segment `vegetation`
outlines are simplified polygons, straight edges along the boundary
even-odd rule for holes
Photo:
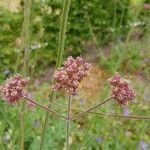
[[[111,150],[129,149],[136,150],[136,149],[147,150],[150,148],[150,124],[149,120],[142,120],[119,117],[118,115],[127,116],[149,116],[150,111],[149,106],[149,91],[150,87],[148,83],[150,74],[150,48],[149,44],[150,40],[150,20],[149,22],[150,13],[149,8],[145,7],[145,4],[150,5],[148,0],[86,0],[72,0],[71,3],[67,22],[66,39],[59,34],[60,30],[63,5],[63,0],[36,0],[27,5],[27,0],[20,0],[19,8],[15,11],[8,10],[2,6],[0,8],[0,22],[1,26],[0,31],[0,83],[4,82],[4,79],[16,73],[27,75],[31,78],[28,89],[31,97],[44,106],[48,106],[48,102],[51,98],[50,94],[51,90],[50,87],[54,65],[60,66],[63,59],[70,55],[75,56],[82,55],[94,64],[89,77],[82,82],[80,86],[80,96],[72,99],[72,107],[80,109],[84,110],[109,97],[110,91],[106,81],[114,72],[120,72],[131,80],[137,94],[133,103],[126,107],[119,107],[115,102],[111,102],[96,110],[101,116],[90,113],[86,116],[77,119],[71,123],[69,138],[70,150],[102,149]],[[45,123],[45,112],[37,108],[29,108],[25,103],[12,106],[5,103],[0,96],[0,149],[29,150],[34,150],[39,149],[43,133],[43,127]],[[65,125],[64,121],[54,116],[48,114],[47,126],[45,130],[44,141],[41,149],[45,150],[56,149],[62,149],[66,148]],[[62,114],[66,114],[65,108],[67,104],[67,97],[65,93],[56,92],[53,96],[54,102],[50,102],[50,107]],[[25,3],[28,9],[30,4],[31,6],[29,18],[25,22],[25,15],[27,18],[27,13],[25,10]],[[63,46],[59,49],[64,50],[58,63],[59,52],[57,52],[58,44]],[[75,108],[71,113],[78,113]],[[109,114],[117,114],[117,116],[109,116]],[[65,45],[61,42],[65,39]],[[24,126],[20,129],[20,124]],[[21,129],[23,131],[20,135]]]

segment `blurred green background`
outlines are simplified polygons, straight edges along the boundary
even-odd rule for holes
[[[93,63],[93,68],[89,77],[83,81],[79,90],[80,98],[74,98],[73,102],[73,106],[78,108],[85,109],[108,97],[110,88],[107,84],[107,80],[114,72],[118,71],[126,77],[130,79],[137,92],[136,100],[127,107],[122,108],[114,102],[108,103],[103,108],[96,110],[99,112],[107,112],[125,115],[138,115],[149,116],[150,112],[150,45],[150,0],[72,0],[69,16],[65,49],[64,59],[70,55],[75,56],[82,55],[89,62]],[[32,2],[30,28],[30,36],[29,67],[29,76],[32,78],[29,86],[30,95],[43,105],[47,105],[48,101],[48,93],[50,89],[51,78],[54,71],[54,67],[56,62],[61,13],[63,0],[35,0]],[[70,145],[71,150],[146,150],[150,149],[150,120],[133,120],[90,115],[78,119],[71,123]],[[8,77],[17,72],[23,74],[24,52],[22,42],[23,22],[24,18],[23,14],[24,0],[0,0],[0,84]],[[0,150],[20,150],[19,146],[20,136],[20,127],[19,106],[11,106],[0,100]],[[25,106],[24,124],[25,144],[25,150],[38,150],[42,132],[42,127],[44,122],[45,112],[37,108],[30,109]],[[65,123],[54,116],[50,116],[44,150],[60,150],[64,148],[65,142]],[[56,93],[56,101],[61,104],[66,104],[66,95],[63,93]],[[65,114],[65,109],[61,108],[53,104],[53,108],[58,111]]]

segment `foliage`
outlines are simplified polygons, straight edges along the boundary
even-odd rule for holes
[[[80,118],[75,121],[71,122],[71,132],[70,136],[71,146],[70,148],[73,150],[80,149],[98,149],[96,150],[103,149],[109,150],[110,149],[114,150],[127,149],[140,149],[140,141],[144,140],[148,145],[150,140],[149,133],[149,121],[143,120],[130,120],[115,118],[95,116],[93,114]],[[2,100],[0,104],[1,109],[0,114],[0,136],[0,145],[1,149],[9,149],[10,146],[13,149],[19,149],[18,145],[20,128],[19,130],[18,106],[11,106],[7,104],[2,103]],[[26,120],[24,125],[26,129],[25,132],[25,150],[35,150],[39,148],[40,138],[42,129],[42,125],[44,122],[44,118],[45,112],[37,108],[31,110],[26,108],[24,113],[26,114],[24,119]],[[50,117],[48,127],[46,141],[44,149],[46,150],[53,149],[62,149],[65,144],[65,135],[64,133],[65,123],[58,118],[48,116]],[[143,97],[144,90],[141,91],[137,85],[136,87],[138,95],[138,101],[128,107],[130,114],[136,114],[143,115],[149,113],[149,108],[146,103],[144,104],[139,97]],[[32,93],[37,101],[42,104],[46,105],[46,94],[42,94],[49,90],[49,85],[44,83],[38,87],[35,85],[31,88],[36,90]],[[123,114],[124,109],[118,106],[113,102],[97,110],[99,112],[112,112],[119,114]],[[86,106],[82,106],[78,103],[73,101],[74,107],[85,109]],[[58,98],[59,103],[66,104],[66,99],[62,96]],[[53,109],[60,111],[64,114],[63,108],[60,110],[60,106],[53,105]],[[105,96],[101,96],[100,100],[108,97],[108,92]],[[140,106],[140,111],[138,110]]]
[[[90,41],[94,42],[97,46],[107,45],[106,44],[120,40],[124,40],[128,33],[131,27],[135,22],[139,22],[138,26],[142,28],[142,34],[146,33],[149,27],[142,27],[148,23],[148,17],[148,11],[142,9],[143,5],[143,0],[137,2],[131,1],[131,2],[124,0],[120,1],[114,1],[104,0],[100,1],[96,0],[91,1],[89,0],[82,1],[78,0],[73,0],[72,3],[69,16],[66,44],[65,55],[76,55],[80,54],[84,52],[86,43]],[[36,0],[32,6],[32,36],[30,58],[30,65],[31,69],[39,70],[50,63],[56,61],[56,52],[58,41],[59,26],[60,22],[60,17],[62,6],[62,0],[53,0],[43,1]],[[1,35],[0,42],[0,59],[1,57],[0,70],[2,72],[14,72],[16,64],[22,67],[22,59],[21,37],[22,25],[23,17],[21,8],[18,12],[11,12],[2,8],[1,7],[0,18],[1,27],[0,31]],[[140,11],[139,17],[135,18],[134,14],[139,11]],[[4,77],[2,74],[0,78]]]
[[[1,26],[0,31],[1,36],[0,37],[0,72],[3,72],[0,74],[0,78],[4,78],[6,74],[6,76],[10,73],[12,73],[15,69],[15,62],[19,53],[19,51],[15,45],[16,38],[20,36],[21,29],[22,23],[22,15],[19,13],[13,13],[9,12],[6,10],[2,8],[0,8],[1,9],[0,14],[0,22]]]
[[[97,47],[111,45],[110,54],[105,60],[101,59],[100,64],[101,66],[111,72],[117,71],[130,72],[137,74],[141,71],[145,73],[147,78],[149,77],[149,56],[148,47],[149,41],[145,42],[146,40],[139,42],[128,41],[124,43],[122,42],[126,41],[126,37],[135,38],[132,34],[137,28],[140,32],[140,37],[144,37],[146,32],[150,29],[148,27],[149,23],[148,12],[143,9],[142,8],[144,1],[142,0],[127,0],[101,0],[92,0],[72,0],[71,10],[69,16],[65,55],[76,55],[84,53],[85,48],[84,47],[88,41],[92,41]],[[72,150],[81,149],[97,149],[115,150],[126,149],[142,149],[140,143],[142,139],[146,144],[150,144],[149,121],[144,121],[126,120],[115,118],[104,117],[100,118],[92,115],[88,115],[90,116],[79,119],[71,123],[71,131],[70,138]],[[44,67],[56,61],[56,52],[58,41],[58,37],[61,11],[62,7],[62,0],[49,0],[43,1],[35,0],[32,9],[32,35],[30,57],[30,70],[35,76],[34,72],[41,70],[43,72]],[[21,44],[22,26],[23,19],[22,10],[18,12],[12,12],[5,9],[1,8],[0,17],[0,22],[1,26],[0,31],[0,81],[18,70],[21,70],[23,65],[23,52]],[[19,134],[20,132],[19,123],[20,119],[18,114],[20,108],[20,104],[15,106],[10,106],[1,100],[0,101],[0,149],[19,149],[18,145],[20,138]],[[30,150],[34,150],[39,148],[40,139],[43,125],[45,112],[44,112],[37,108],[29,110],[25,105],[24,125],[26,130],[25,133],[25,149]],[[46,139],[45,150],[54,149],[62,149],[65,144],[64,130],[65,124],[54,117],[50,117],[48,125],[47,135]],[[131,114],[138,114],[142,115],[149,114],[148,102],[145,101],[144,96],[146,86],[143,83],[138,85],[135,84],[137,91],[137,98],[135,101],[135,105],[130,105],[129,108]],[[44,83],[39,85],[35,84],[29,89],[33,89],[33,97],[40,103],[47,106],[47,100],[49,89],[49,84]],[[124,110],[112,103],[111,105],[107,105],[97,112],[106,112],[122,114]],[[102,99],[108,96],[108,90],[106,86],[100,94]],[[66,98],[61,95],[56,95],[59,97],[60,103],[65,103]],[[83,108],[87,106],[80,106],[77,101],[73,101],[74,105]],[[63,108],[61,109],[53,105],[53,108],[64,113]],[[95,104],[95,101],[87,104]]]
[[[150,71],[148,65],[149,67],[149,61],[150,57],[148,49],[149,49],[149,39],[144,39],[144,41],[132,41],[126,44],[122,42],[119,43],[110,48],[109,56],[105,59],[100,59],[100,61],[99,62],[101,67],[102,67],[111,73],[118,71],[131,73],[136,75],[140,74],[144,76],[144,77],[148,79],[149,77]]]

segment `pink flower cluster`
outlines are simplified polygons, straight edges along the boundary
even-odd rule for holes
[[[133,100],[133,99],[135,96],[135,92],[132,87],[127,80],[123,79],[120,74],[116,73],[114,76],[109,79],[108,80],[113,87],[112,88],[112,94],[111,94],[114,99],[118,101],[117,102],[121,105],[125,105],[129,103],[127,102]]]
[[[55,83],[53,87],[53,89],[57,91],[63,89],[68,92],[68,93],[72,95],[76,95],[77,93],[77,89],[81,80],[89,74],[89,69],[91,68],[91,64],[87,63],[83,60],[82,56],[78,57],[75,59],[71,56],[70,55],[64,63],[62,67],[55,71],[54,75]]]
[[[22,98],[26,93],[24,89],[26,86],[28,82],[28,79],[25,79],[21,77],[22,76],[18,74],[14,76],[7,79],[3,86],[1,86],[0,91],[1,91],[3,95],[3,99],[7,102],[13,104],[14,104],[20,100],[20,98]]]

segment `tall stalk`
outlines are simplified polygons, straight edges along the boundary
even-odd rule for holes
[[[22,44],[24,54],[24,58],[23,71],[24,76],[28,76],[29,74],[29,56],[30,48],[31,42],[30,44],[31,38],[31,32],[30,28],[31,22],[30,23],[31,17],[30,19],[31,14],[31,10],[32,0],[24,0],[24,18],[23,25],[22,29],[23,27],[22,36],[22,42],[23,46]],[[23,102],[20,106],[20,136],[21,134],[20,141],[20,150],[24,150],[24,130],[25,132],[24,125],[24,105]]]
[[[68,97],[67,113],[67,119],[69,120],[66,120],[66,150],[69,150],[69,138],[70,124],[70,119],[69,121],[70,116],[71,104],[72,97],[70,94]]]
[[[65,43],[66,34],[66,30],[68,18],[68,15],[70,6],[71,0],[64,0],[63,9],[61,19],[61,24],[59,36],[58,52],[58,54],[56,68],[58,68],[61,64],[63,56]]]
[[[24,75],[29,75],[29,56],[31,44],[31,12],[32,0],[24,0],[24,14],[23,29],[23,33],[22,37],[23,35],[22,39],[24,52]]]
[[[67,23],[69,11],[71,0],[64,0],[63,5],[63,9],[61,19],[60,29],[59,38],[58,48],[57,57],[56,68],[60,67],[60,66],[62,62],[64,50],[65,43],[66,33]],[[44,145],[45,135],[48,123],[48,117],[49,113],[47,112],[46,111],[46,115],[43,128],[42,137],[41,136],[40,150],[42,150]],[[49,95],[49,101],[52,101],[54,93],[53,94],[53,90]],[[51,104],[49,102],[48,108],[50,108]]]
[[[114,3],[114,11],[113,24],[114,31],[113,32],[113,45],[115,43],[116,35],[116,31],[117,33],[116,29],[116,25],[117,11],[117,1],[115,0]]]

